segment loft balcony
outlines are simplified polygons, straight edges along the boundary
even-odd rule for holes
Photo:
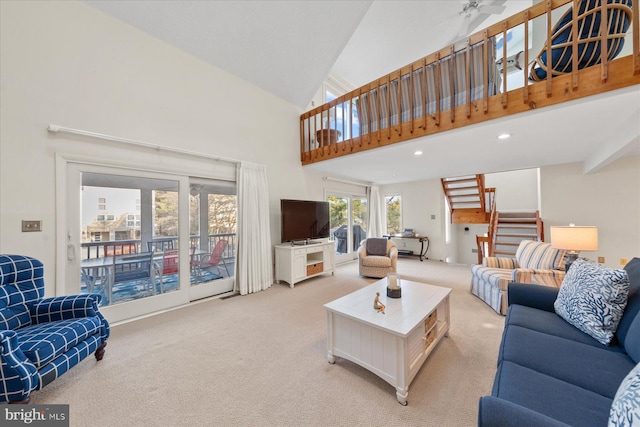
[[[546,0],[472,35],[461,42],[445,47],[391,73],[300,115],[300,148],[302,165],[306,165],[434,134],[640,84],[640,60],[639,5],[631,0]],[[549,68],[547,58],[552,58]]]

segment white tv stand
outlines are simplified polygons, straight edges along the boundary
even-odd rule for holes
[[[318,242],[308,243],[304,245],[293,245],[290,243],[284,243],[275,245],[275,256],[276,262],[275,266],[276,282],[286,281],[292,289],[296,283],[321,274],[328,273],[334,274],[335,268],[335,242]]]

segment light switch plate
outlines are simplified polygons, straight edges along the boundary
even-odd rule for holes
[[[42,231],[42,221],[38,220],[22,220],[22,232],[38,232]]]

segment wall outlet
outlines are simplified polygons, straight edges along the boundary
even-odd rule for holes
[[[624,258],[621,258],[619,261],[619,262],[621,266],[625,266],[628,262],[628,260]]]
[[[22,220],[22,232],[38,232],[42,231],[42,222],[39,220]]]
[[[598,259],[598,263],[602,264],[605,263],[605,257],[601,256],[599,256]]]

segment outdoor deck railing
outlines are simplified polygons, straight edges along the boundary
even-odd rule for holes
[[[121,240],[97,242],[87,242],[81,243],[82,253],[82,260],[87,259],[100,258],[114,254],[110,251],[113,251],[117,254],[130,253],[137,253],[144,252],[149,250],[148,244],[151,243],[156,252],[165,249],[169,249],[178,248],[178,237],[163,237],[161,238],[155,238],[145,243],[141,239],[133,240]],[[199,246],[200,240],[200,236],[190,236],[190,247],[195,246],[207,251],[211,252],[219,240],[226,239],[228,242],[222,257],[226,260],[234,259],[236,255],[236,233],[208,234],[207,244],[203,247]],[[111,249],[106,250],[107,247]]]
[[[640,84],[640,62],[639,1],[633,1],[630,9],[627,0],[546,0],[466,38],[464,46],[450,45],[376,80],[309,111],[300,116],[300,148],[302,165],[309,164],[437,133],[626,87]],[[551,59],[552,70],[539,83],[529,79],[529,63],[541,64],[541,57],[531,60],[529,50],[534,38],[529,33],[546,41],[540,53]],[[594,5],[588,12],[600,14],[604,19],[589,18],[579,14],[567,22],[566,43],[549,42],[562,31],[555,31],[557,17],[551,15],[558,8],[568,8],[570,2],[576,12]],[[523,32],[522,55],[508,57],[509,31],[520,26]],[[522,87],[508,91],[506,74],[514,65],[522,70]],[[567,72],[555,72],[559,61],[556,57],[558,47],[576,52],[564,65],[572,68]],[[633,48],[632,54],[616,58],[615,46],[624,35]],[[597,43],[605,49],[593,48],[593,55],[586,59],[583,43]],[[623,13],[628,29],[615,22]]]

